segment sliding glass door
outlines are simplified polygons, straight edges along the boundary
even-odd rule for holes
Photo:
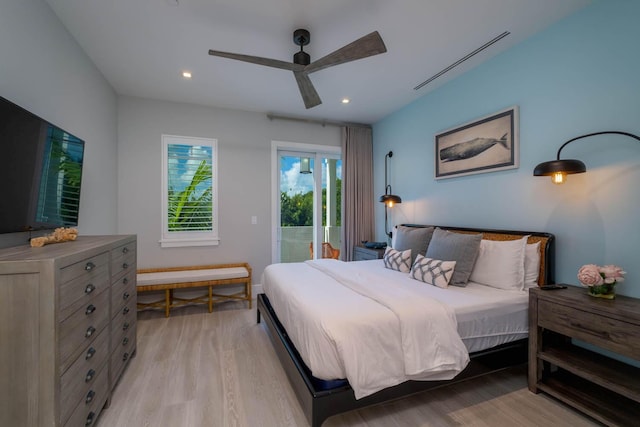
[[[279,147],[276,152],[277,178],[274,182],[275,227],[275,239],[274,252],[272,257],[274,262],[299,262],[313,258],[326,257],[339,257],[341,242],[341,179],[342,167],[339,150],[320,146],[323,150],[306,145],[303,147],[289,144],[285,147]]]

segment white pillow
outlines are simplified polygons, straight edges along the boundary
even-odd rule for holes
[[[387,247],[383,256],[383,260],[385,267],[394,270],[402,272],[409,272],[411,267],[411,248],[404,251],[399,251],[394,249],[390,247]]]
[[[413,263],[410,274],[411,278],[442,288],[447,288],[455,270],[456,261],[444,261],[427,258],[421,255],[418,255]]]
[[[502,241],[482,240],[477,258],[469,279],[471,281],[496,288],[510,290],[523,290],[525,273],[524,264],[526,243],[529,236],[526,236],[521,239],[516,240]]]
[[[527,244],[525,250],[525,255],[524,266],[525,270],[524,289],[534,288],[539,286],[538,282],[540,263],[540,254],[539,250],[540,246],[540,242],[532,244]]]

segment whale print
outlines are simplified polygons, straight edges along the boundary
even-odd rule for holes
[[[446,148],[440,150],[440,160],[443,162],[447,162],[466,159],[476,156],[487,150],[497,144],[499,144],[508,150],[507,139],[507,132],[500,139],[490,138],[475,138],[471,140],[458,143]]]

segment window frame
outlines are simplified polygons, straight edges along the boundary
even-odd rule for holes
[[[185,136],[162,134],[162,165],[161,188],[162,193],[161,202],[162,226],[160,244],[162,248],[173,247],[216,246],[220,243],[219,232],[218,199],[218,140],[214,138],[191,137]],[[169,164],[168,147],[173,144],[193,146],[204,146],[211,147],[212,153],[212,159],[211,163],[212,173],[212,206],[211,231],[191,231],[169,232],[168,225],[168,182]]]

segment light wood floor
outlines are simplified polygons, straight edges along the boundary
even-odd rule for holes
[[[307,422],[275,354],[263,325],[256,324],[256,310],[243,308],[242,303],[229,302],[215,305],[213,313],[208,313],[205,306],[191,306],[174,310],[167,320],[160,311],[139,312],[137,351],[116,389],[109,408],[103,410],[98,423],[99,427],[139,426],[168,427],[255,427],[308,426]],[[329,418],[322,427],[455,426],[588,426],[598,425],[580,414],[546,396],[529,393],[526,384],[526,371],[523,367],[505,371],[436,390],[426,392],[393,402],[363,409]]]

